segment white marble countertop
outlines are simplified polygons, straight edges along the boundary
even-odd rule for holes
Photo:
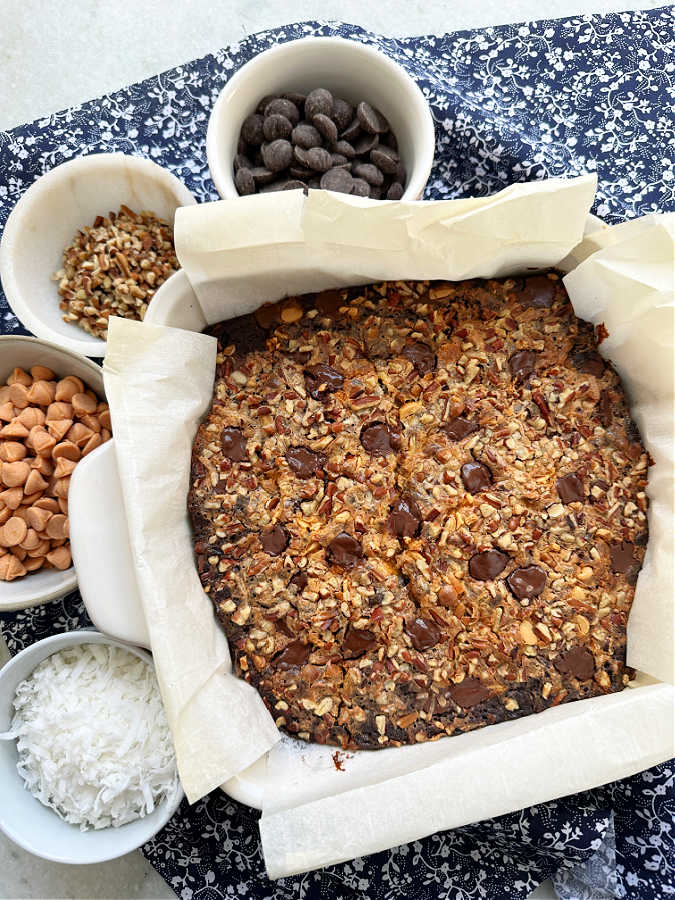
[[[586,13],[655,8],[664,5],[665,0],[513,0],[506,6],[502,0],[383,0],[376,4],[365,4],[360,0],[286,0],[282,2],[254,0],[192,0],[189,4],[161,0],[72,0],[66,5],[39,0],[1,0],[0,55],[2,62],[2,87],[0,91],[0,131],[116,89],[239,40],[251,33],[291,22],[315,19],[333,19],[358,24],[377,32],[394,36],[448,32],[461,29]],[[22,900],[29,898],[174,898],[175,894],[138,852],[101,865],[82,867],[61,865],[34,858],[0,835],[0,900]],[[543,900],[556,897],[549,881],[531,895]],[[0,637],[0,666],[4,660]]]

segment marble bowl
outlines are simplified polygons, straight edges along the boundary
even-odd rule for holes
[[[265,95],[292,91],[307,92],[318,87],[324,87],[354,104],[365,100],[380,110],[389,121],[398,142],[400,155],[408,176],[402,200],[420,199],[429,176],[435,151],[435,129],[429,106],[416,83],[403,68],[378,50],[356,41],[335,37],[309,37],[276,46],[259,54],[242,67],[227,83],[217,98],[210,117],[207,134],[207,156],[210,174],[222,199],[233,199],[239,196],[234,181],[233,163],[242,123]]]
[[[106,344],[104,340],[91,336],[75,324],[64,322],[59,307],[58,285],[51,277],[61,266],[62,251],[72,240],[78,229],[92,224],[96,216],[119,210],[121,203],[136,211],[149,210],[172,223],[176,207],[195,203],[194,197],[178,178],[158,165],[143,158],[117,153],[105,153],[80,157],[58,166],[39,178],[22,196],[8,218],[0,245],[0,279],[9,304],[23,325],[34,334],[72,351],[91,357],[104,357]]]
[[[80,355],[55,345],[32,337],[7,335],[0,337],[0,384],[4,383],[15,367],[20,367],[27,371],[34,365],[45,365],[61,377],[71,374],[79,377],[103,399],[105,398],[102,371],[98,365]],[[40,570],[9,582],[0,581],[0,612],[17,610],[41,604],[65,595],[77,587],[76,569],[71,565],[67,570],[48,569]]]
[[[45,806],[26,789],[16,767],[18,756],[15,740],[1,740],[0,748],[0,829],[15,843],[34,855],[57,862],[71,864],[93,864],[116,858],[141,847],[168,823],[182,800],[183,791],[179,783],[177,792],[163,800],[151,814],[119,827],[109,827],[98,830],[80,831],[78,826],[65,822],[50,808]],[[110,638],[96,631],[83,629],[50,636],[27,647],[10,660],[0,671],[0,733],[8,730],[13,714],[13,701],[18,685],[46,658],[62,649],[80,644],[101,643],[122,647],[152,664],[151,655],[131,645]]]

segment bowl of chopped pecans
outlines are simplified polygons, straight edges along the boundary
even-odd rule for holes
[[[1,336],[0,341],[0,612],[25,608],[55,599],[75,589],[77,582],[70,551],[68,498],[71,477],[79,461],[111,438],[110,414],[105,400],[102,372],[99,366],[78,354],[36,338],[21,336]]]
[[[0,245],[0,279],[9,304],[23,325],[37,336],[89,357],[102,357],[105,353],[108,316],[115,315],[141,320],[152,297],[161,284],[179,268],[173,245],[173,221],[176,208],[195,203],[194,197],[178,178],[150,160],[118,153],[107,153],[78,157],[44,174],[24,193],[8,218]]]

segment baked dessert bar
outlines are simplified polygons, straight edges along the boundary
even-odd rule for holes
[[[629,677],[624,665],[626,624],[647,540],[647,456],[631,418],[619,376],[597,351],[593,327],[575,316],[559,275],[553,272],[500,280],[382,283],[291,298],[210,328],[219,343],[213,402],[194,441],[189,501],[198,571],[229,639],[236,672],[256,687],[280,728],[307,741],[370,749],[420,742],[541,711],[549,706],[622,689]]]

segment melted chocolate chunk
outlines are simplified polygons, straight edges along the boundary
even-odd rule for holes
[[[524,350],[515,353],[509,360],[509,364],[512,375],[519,380],[524,380],[534,372],[537,353],[534,351]]]
[[[595,669],[595,663],[593,655],[586,647],[576,646],[562,654],[554,661],[554,665],[563,676],[576,678],[580,681],[586,681],[593,677]]]
[[[314,476],[321,477],[321,476],[326,459],[325,454],[313,451],[307,447],[301,446],[295,446],[289,448],[286,452],[285,457],[292,472],[300,479],[308,479]]]
[[[304,370],[304,374],[307,390],[314,399],[320,400],[324,399],[327,394],[335,392],[342,386],[344,379],[342,375],[333,367],[323,363],[319,363]]]
[[[470,574],[474,579],[482,581],[494,580],[504,569],[508,562],[508,556],[500,551],[494,550],[487,550],[475,554],[470,558],[468,569]]]
[[[240,429],[236,427],[225,427],[221,433],[221,445],[224,456],[232,461],[243,461],[248,460],[247,447],[246,441]]]
[[[506,579],[508,586],[518,600],[531,599],[540,595],[546,586],[546,573],[539,567],[535,565],[531,565],[526,567],[520,567],[513,570]]]
[[[448,692],[452,700],[459,706],[463,708],[470,708],[486,700],[489,696],[490,692],[482,683],[479,679],[472,677],[464,677],[463,681],[450,687]]]
[[[336,318],[339,310],[342,306],[348,305],[348,300],[343,298],[342,291],[334,290],[326,290],[318,294],[314,301],[315,307],[325,316]]]
[[[585,493],[583,481],[575,473],[571,473],[556,480],[556,489],[561,500],[565,505],[574,502],[583,502],[585,498]]]
[[[271,528],[261,533],[260,537],[263,550],[273,556],[279,556],[286,548],[290,539],[286,530],[282,526],[276,525]]]
[[[408,495],[404,495],[396,500],[392,505],[390,514],[387,521],[389,530],[395,535],[400,538],[406,537],[411,538],[418,534],[422,520],[422,515],[420,510],[414,499]]]
[[[633,555],[634,545],[631,541],[622,541],[610,546],[611,567],[613,572],[621,574],[627,573],[640,563]]]
[[[466,490],[472,493],[476,493],[489,488],[492,483],[492,474],[489,468],[484,464],[474,460],[461,466],[461,477]]]
[[[457,416],[446,423],[442,428],[446,435],[453,441],[460,441],[479,430],[479,425],[461,416]]]
[[[304,590],[308,583],[308,576],[303,572],[299,572],[292,576],[289,582],[289,586],[295,586],[300,594]]]
[[[419,375],[423,375],[428,372],[433,371],[436,367],[436,356],[430,347],[426,344],[420,341],[416,341],[403,348],[401,355],[412,363]]]
[[[406,626],[406,630],[410,637],[414,648],[418,651],[423,651],[429,649],[437,644],[441,639],[442,634],[440,629],[436,623],[429,619],[418,617],[411,623]]]
[[[274,329],[281,321],[280,314],[281,308],[279,303],[267,303],[257,309],[253,314],[258,325],[267,331]]]
[[[535,275],[524,279],[522,288],[520,292],[520,300],[526,305],[536,308],[550,308],[553,304],[555,297],[555,282],[544,275]]]
[[[304,644],[299,639],[289,644],[275,657],[274,662],[277,667],[285,670],[296,669],[304,665],[308,660],[311,650],[310,645]]]
[[[605,364],[603,358],[596,350],[576,352],[570,358],[573,365],[580,373],[585,373],[590,374],[597,378],[601,377],[605,369]]]
[[[363,427],[360,434],[360,441],[365,450],[374,455],[378,455],[385,456],[393,452],[400,445],[400,441],[397,435],[391,430],[390,426],[382,422],[375,422]]]
[[[374,634],[368,630],[355,628],[349,625],[346,632],[342,647],[344,659],[351,659],[359,657],[377,645],[377,640]]]
[[[212,327],[206,332],[215,335],[223,348],[234,345],[240,357],[252,352],[260,351],[266,349],[267,333],[258,323],[253,315],[248,314],[227,320]]]
[[[363,551],[360,543],[353,537],[345,532],[341,532],[327,545],[327,554],[330,560],[336,564],[346,568],[352,567],[358,564],[363,557]]]

